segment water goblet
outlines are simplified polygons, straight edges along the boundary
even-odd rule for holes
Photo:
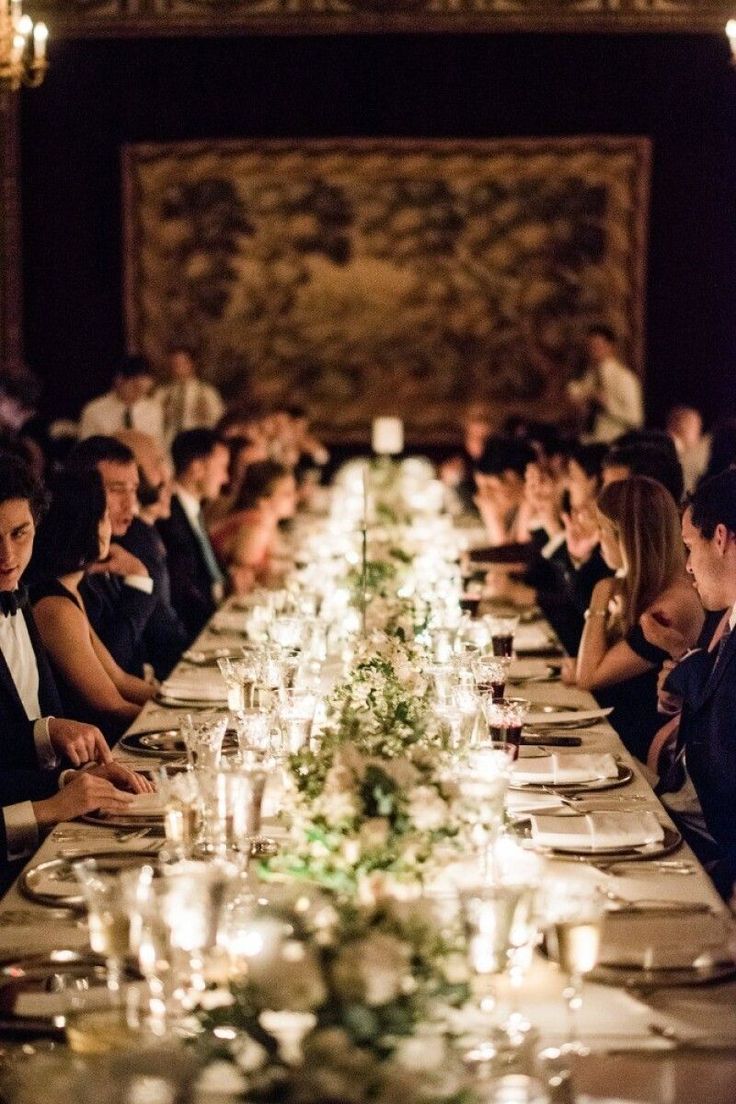
[[[227,708],[234,711],[244,707],[244,694],[243,671],[239,662],[231,658],[218,658],[217,664],[227,688]]]
[[[270,752],[272,743],[271,738],[272,727],[271,722],[271,716],[267,711],[253,708],[241,710],[237,713],[235,719],[235,729],[241,754],[255,750],[262,753]]]
[[[465,1056],[467,1062],[475,1064],[492,1062],[499,1052],[503,1033],[493,1021],[496,1005],[495,978],[507,968],[510,949],[511,932],[522,896],[521,888],[517,886],[484,882],[464,889],[459,893],[465,930],[468,960],[473,980],[473,987],[481,1020],[485,1024],[482,1037]]]
[[[563,992],[568,1014],[568,1037],[562,1049],[568,1053],[587,1054],[589,1049],[580,1040],[578,1016],[582,1003],[583,978],[597,965],[600,946],[601,931],[604,912],[604,900],[596,885],[583,881],[558,881],[548,884],[544,904],[544,919],[547,947],[551,956],[568,976]]]
[[[191,857],[192,850],[197,834],[200,816],[199,810],[200,799],[197,775],[193,769],[181,770],[174,768],[161,767],[157,772],[158,789],[164,804],[164,827],[168,850],[178,859]]]
[[[504,695],[510,662],[507,658],[499,657],[480,656],[472,661],[471,667],[478,692],[485,696],[491,695],[494,700],[502,699]]]
[[[505,698],[485,697],[484,702],[484,710],[491,742],[506,742],[514,747],[514,759],[518,758],[518,754],[522,736],[523,727],[529,712],[530,702],[520,698]]]
[[[222,745],[228,722],[227,714],[213,711],[207,711],[196,715],[188,714],[182,720],[181,731],[190,764],[194,768],[215,768],[219,764],[222,750]]]
[[[284,749],[287,754],[295,754],[303,747],[309,743],[317,702],[315,695],[297,691],[282,690],[277,710],[277,717],[282,737]]]
[[[124,977],[124,961],[129,948],[129,920],[119,890],[117,879],[100,871],[94,859],[90,858],[73,864],[72,869],[81,886],[87,908],[90,948],[105,958],[107,987],[112,1001],[119,1005]]]
[[[473,748],[465,756],[456,773],[456,779],[460,797],[459,810],[462,818],[470,827],[470,842],[476,849],[484,876],[488,877],[493,858],[493,845],[500,833],[503,823],[505,797],[508,787],[514,750],[513,746],[503,743]]]
[[[277,616],[271,623],[269,629],[270,640],[280,648],[289,650],[300,649],[302,645],[304,634],[304,622],[302,618],[290,616]]]

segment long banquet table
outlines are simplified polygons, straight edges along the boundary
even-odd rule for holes
[[[581,1017],[581,1036],[592,1052],[590,1057],[577,1060],[575,1083],[580,1091],[660,1104],[723,1104],[732,1099],[736,1080],[736,979],[720,984],[639,991],[586,982]],[[17,881],[0,902],[0,961],[61,948],[76,950],[88,947],[86,925],[70,912],[42,907],[23,896]],[[575,875],[588,877],[606,890],[628,900],[669,901],[703,905],[718,912],[726,908],[685,843],[671,857],[695,865],[691,874],[667,872],[646,862],[628,866],[623,874],[614,874],[585,863],[575,863]],[[547,1044],[559,1041],[564,1029],[561,971],[538,956],[521,990],[521,1007]],[[79,852],[150,849],[153,856],[161,841],[154,838],[121,842],[108,829],[77,823],[60,825],[46,838],[31,863]],[[584,732],[584,751],[610,751],[633,767],[634,778],[628,787],[589,798],[592,809],[618,808],[622,794],[638,808],[655,810],[662,819],[664,811],[634,760],[629,756],[611,726],[603,720]],[[522,691],[529,699],[566,707],[592,708],[595,704],[590,695],[557,682],[528,683]],[[150,702],[129,731],[133,732],[168,727],[187,711],[165,708]],[[243,636],[228,636],[207,626],[195,646],[239,646]],[[116,756],[136,767],[151,767],[151,760],[144,761],[118,749]],[[570,862],[550,861],[550,872],[564,877],[570,873]],[[692,924],[698,924],[698,912],[693,913]]]

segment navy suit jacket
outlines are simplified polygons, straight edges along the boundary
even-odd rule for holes
[[[195,638],[215,611],[216,607],[212,592],[212,579],[199,542],[175,493],[172,498],[170,518],[160,520],[157,525],[166,547],[171,588],[172,604],[185,626],[189,635],[189,642]]]
[[[154,583],[154,593],[157,603],[144,629],[143,640],[147,661],[153,664],[157,678],[166,678],[188,645],[190,636],[171,602],[171,587],[166,548],[157,529],[136,518],[120,541],[121,545],[145,564]]]
[[[0,743],[0,771],[13,770],[39,770],[33,737],[33,722],[36,718],[28,718],[4,656],[0,651]],[[39,676],[39,703],[41,716],[62,716],[64,712],[57,687],[30,608],[25,608],[22,613],[25,619],[36,660]]]
[[[157,604],[156,592],[150,595],[133,587],[126,586],[121,577],[105,573],[93,573],[84,576],[79,588],[90,623],[117,663],[124,671],[140,676],[145,658],[144,632]]]

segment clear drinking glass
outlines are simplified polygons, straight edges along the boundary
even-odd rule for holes
[[[497,699],[486,696],[484,700],[484,710],[488,728],[489,737],[491,742],[506,742],[514,747],[514,759],[518,758],[518,753],[521,742],[523,727],[526,721],[530,706],[530,702],[520,698],[503,698]]]
[[[508,743],[474,748],[465,756],[456,773],[456,779],[460,794],[460,814],[470,827],[471,844],[475,847],[485,878],[489,875],[493,859],[493,846],[503,828],[504,802],[509,783],[511,764],[513,760],[513,749]]]
[[[495,701],[504,698],[510,659],[503,657],[480,656],[472,661],[472,669],[478,693],[486,697],[492,697]]]
[[[281,648],[292,650],[301,648],[303,642],[305,627],[304,620],[300,617],[280,616],[273,619],[269,628],[269,636],[272,642]]]
[[[277,710],[277,718],[283,741],[283,749],[286,754],[295,754],[303,747],[309,743],[317,702],[315,695],[297,691],[282,690]]]
[[[190,858],[197,836],[200,819],[200,795],[196,772],[192,769],[182,770],[173,768],[161,767],[157,772],[158,789],[164,804],[164,826],[168,849],[172,855],[178,859]]]
[[[474,993],[483,1026],[483,1036],[466,1055],[466,1061],[476,1063],[490,1062],[499,1052],[499,1035],[504,1034],[493,1021],[496,1004],[495,977],[505,971],[509,960],[511,934],[522,895],[521,886],[484,883],[461,891],[460,897],[465,929],[468,960],[473,978]]]
[[[81,886],[88,912],[89,941],[92,951],[105,958],[107,987],[113,1001],[119,1004],[124,977],[124,963],[129,947],[129,921],[116,877],[104,874],[98,868],[95,860],[90,858],[73,864],[74,873]]]
[[[239,748],[241,753],[258,751],[264,754],[271,751],[272,742],[271,737],[272,722],[270,713],[264,710],[256,709],[245,709],[236,714],[235,725]]]
[[[219,765],[222,749],[222,745],[228,722],[228,715],[220,712],[209,711],[196,714],[188,714],[183,718],[180,731],[185,744],[188,759],[194,769],[212,769]]]
[[[252,809],[255,801],[253,779],[236,765],[224,766],[217,769],[201,770],[197,772],[201,806],[201,821],[197,849],[207,855],[214,855],[223,858],[240,858],[243,862],[249,857],[256,816]]]
[[[570,882],[555,881],[547,887],[544,904],[544,919],[547,947],[552,958],[557,961],[568,977],[563,993],[568,1013],[568,1031],[567,1040],[562,1049],[567,1052],[583,1054],[589,1052],[580,1039],[578,1016],[582,1003],[583,978],[596,966],[598,960],[604,908],[604,901],[596,885],[582,881]]]
[[[511,617],[488,617],[487,621],[490,633],[492,649],[494,656],[512,658],[514,653],[514,638],[519,622],[519,616]]]
[[[246,672],[245,665],[238,660],[230,658],[219,658],[217,661],[219,669],[227,688],[227,706],[229,710],[236,711],[243,708],[245,704],[244,689],[244,683]]]

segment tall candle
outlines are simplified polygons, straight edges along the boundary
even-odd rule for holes
[[[374,452],[379,455],[395,455],[401,453],[404,447],[404,432],[403,421],[397,417],[380,417],[373,420],[372,430],[372,447]]]

